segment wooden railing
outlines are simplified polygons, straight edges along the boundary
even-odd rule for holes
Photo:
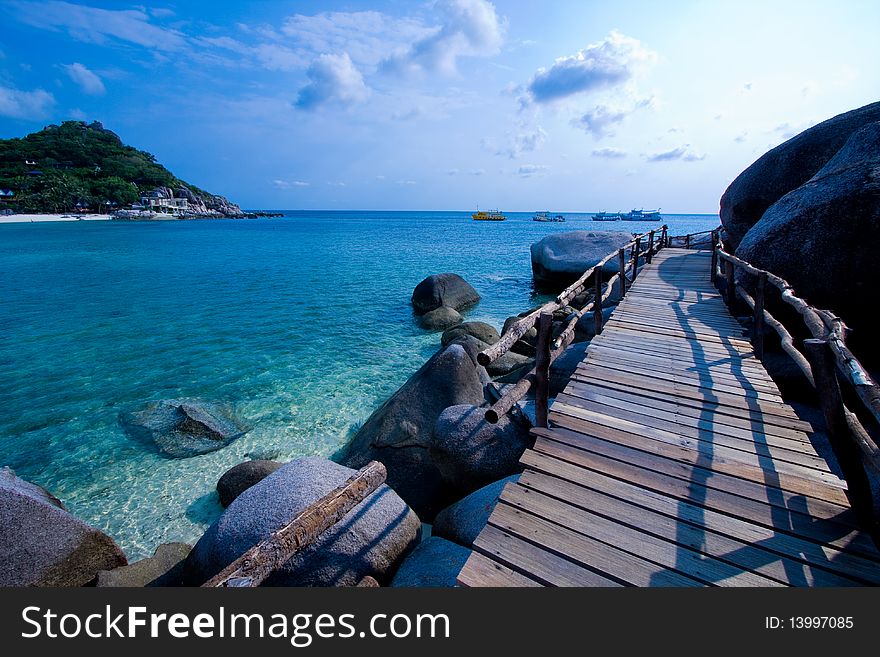
[[[535,326],[537,333],[535,367],[507,391],[485,413],[486,420],[493,424],[510,411],[531,389],[535,389],[537,427],[546,427],[549,401],[549,367],[572,342],[575,336],[575,326],[582,317],[592,312],[595,334],[601,333],[603,320],[602,313],[603,304],[613,293],[615,285],[619,284],[621,298],[626,294],[626,290],[636,279],[641,260],[649,264],[653,256],[668,243],[668,228],[664,224],[659,231],[653,230],[637,236],[623,247],[609,254],[585,272],[553,300],[510,325],[499,341],[477,355],[480,365],[487,366],[511,349],[513,345]],[[573,312],[557,337],[552,337],[552,313],[568,305],[570,301],[592,285],[594,298],[580,310]],[[603,267],[616,259],[619,271],[603,282]]]
[[[866,414],[865,419],[880,427],[880,388],[846,345],[848,326],[832,312],[814,307],[798,296],[788,282],[768,271],[759,268],[725,251],[720,228],[713,231],[712,281],[718,286],[719,280],[725,280],[725,297],[732,314],[736,315],[738,300],[745,304],[752,314],[753,326],[751,333],[753,348],[757,359],[764,359],[764,336],[766,327],[772,328],[779,336],[781,348],[788,354],[816,391],[822,410],[831,445],[847,481],[854,507],[858,513],[870,514],[870,522],[875,522],[877,517],[866,469],[880,474],[880,447],[862,421],[845,403],[842,384],[854,392]],[[780,320],[767,310],[767,294],[770,289],[778,291],[778,298],[798,313],[810,337],[801,341],[803,352],[795,346],[798,341]],[[738,278],[737,272],[747,275]]]

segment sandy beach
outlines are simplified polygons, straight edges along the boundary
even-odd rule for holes
[[[90,221],[111,220],[110,214],[88,214],[84,215],[56,214],[14,214],[6,216],[0,216],[0,224],[11,223],[46,222],[59,222],[78,221],[81,216],[83,221]]]

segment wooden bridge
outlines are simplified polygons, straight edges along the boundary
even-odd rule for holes
[[[712,283],[718,252],[665,247],[654,254],[649,250],[646,264],[600,334],[589,345],[585,359],[550,409],[546,427],[533,428],[534,444],[520,459],[525,469],[518,482],[507,486],[457,580],[464,586],[744,586],[842,586],[880,583],[880,553],[852,510],[846,483],[816,451],[809,436],[816,428],[795,414],[763,367],[741,325],[734,320]],[[755,315],[764,321],[763,296]],[[634,271],[638,266],[639,246],[636,242]],[[627,278],[621,250],[621,278]]]

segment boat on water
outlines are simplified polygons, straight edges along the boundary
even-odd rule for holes
[[[621,215],[621,219],[629,221],[658,221],[662,218],[659,209],[655,210],[633,209],[632,211]]]
[[[564,222],[565,220],[564,215],[560,214],[551,215],[550,211],[540,211],[535,213],[533,217],[533,221],[544,222]]]
[[[594,214],[592,218],[593,221],[618,221],[622,218],[620,213],[610,213],[603,211]]]
[[[472,219],[476,221],[502,221],[506,220],[506,216],[498,210],[492,211],[482,211],[478,210],[472,214]]]

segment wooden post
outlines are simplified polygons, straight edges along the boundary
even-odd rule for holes
[[[718,261],[718,243],[716,231],[713,230],[711,238],[712,240],[712,253],[711,266],[710,279],[714,287],[716,285],[716,281]]]
[[[648,248],[646,255],[646,264],[650,264],[652,260],[652,254],[654,246],[654,231],[650,231],[649,235]]]
[[[690,234],[687,234],[685,237],[685,249],[689,249],[690,247]]]
[[[725,260],[726,272],[726,284],[727,288],[726,293],[726,300],[729,309],[732,315],[734,312],[736,296],[734,274],[735,272],[733,263],[729,261]]]
[[[602,268],[597,268],[594,274],[594,300],[593,304],[594,326],[594,331],[595,335],[599,335],[602,330]]]
[[[550,349],[552,326],[552,313],[541,313],[537,323],[538,332],[536,348],[535,368],[536,374],[536,391],[535,395],[536,409],[536,426],[542,428],[548,428],[549,384]]]
[[[765,293],[767,278],[767,274],[762,272],[758,277],[756,288],[753,327],[754,332],[753,341],[754,353],[759,360],[763,360],[764,352],[764,315]]]
[[[625,273],[626,265],[624,249],[618,249],[619,271],[620,298],[623,299],[626,293],[626,285],[627,281]]]
[[[641,238],[637,238],[634,245],[633,250],[634,257],[633,258],[632,281],[634,284],[637,274],[638,266],[640,254],[640,242]]]
[[[828,341],[823,339],[806,339],[804,343],[813,373],[818,397],[821,405],[830,443],[848,485],[847,493],[853,508],[864,523],[871,524],[875,521],[871,488],[861,460],[861,455],[848,423],[837,376],[835,358]]]
[[[661,244],[661,248],[665,248],[669,247],[668,229],[667,225],[663,225],[662,227]]]
[[[376,461],[371,461],[340,486],[310,505],[288,523],[239,557],[206,583],[202,587],[257,587],[292,556],[315,541],[322,533],[344,517],[356,506],[384,482],[387,475],[385,465]]]

